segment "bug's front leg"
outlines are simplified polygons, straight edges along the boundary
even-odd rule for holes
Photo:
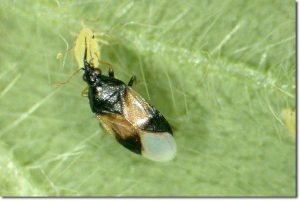
[[[85,97],[89,96],[88,95],[88,87],[87,87],[82,91],[81,95]]]
[[[128,86],[131,86],[129,87],[133,86],[133,85],[136,81],[136,77],[134,74],[129,81],[128,84]]]
[[[113,67],[109,67],[109,77],[113,78],[114,76],[114,72],[112,68]]]

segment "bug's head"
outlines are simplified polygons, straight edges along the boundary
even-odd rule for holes
[[[84,67],[81,69],[84,71],[83,78],[84,81],[91,86],[95,86],[96,84],[100,82],[101,70],[99,68],[95,68],[91,62],[90,64],[87,60],[87,44],[85,45],[84,60]],[[86,41],[85,42],[86,44]]]
[[[95,86],[99,83],[100,83],[101,70],[97,68],[92,67],[91,65],[87,63],[87,65],[85,64],[84,68],[81,68],[84,70],[83,79],[87,84],[91,86]]]

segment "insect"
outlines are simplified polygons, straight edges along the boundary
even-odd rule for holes
[[[176,151],[176,143],[173,137],[172,129],[167,121],[160,112],[144,100],[141,95],[140,95],[131,88],[137,78],[133,75],[127,85],[123,81],[119,80],[114,77],[114,72],[110,66],[108,76],[102,74],[100,69],[94,67],[92,63],[87,62],[87,47],[85,47],[84,56],[83,79],[88,85],[87,91],[85,91],[89,101],[92,112],[95,113],[101,124],[109,133],[113,134],[117,141],[122,145],[134,153],[143,155],[145,157],[151,160],[158,161],[170,161],[175,157]]]
[[[98,59],[100,59],[101,55],[99,44],[97,39],[95,37],[95,33],[94,35],[93,31],[88,28],[83,28],[78,35],[75,42],[74,51],[74,55],[78,64],[79,64],[80,69],[84,64],[83,61],[84,49],[87,48],[87,50],[90,54],[87,55],[87,60],[91,61],[92,65],[96,68],[99,64]]]
[[[102,44],[106,43],[102,40],[98,39],[95,38],[95,34],[94,33],[91,29],[87,28],[83,28],[79,33],[76,39],[75,44],[73,50],[75,58],[79,66],[77,69],[66,81],[57,83],[54,86],[59,87],[69,82],[72,78],[74,76],[81,70],[84,64],[83,60],[85,59],[83,57],[85,49],[91,54],[87,55],[87,60],[91,60],[90,65],[97,67],[99,64],[99,60],[101,56],[101,51],[100,53],[101,46],[99,46],[99,42],[104,43]],[[58,60],[62,59],[63,55],[62,53],[58,53],[56,57]]]

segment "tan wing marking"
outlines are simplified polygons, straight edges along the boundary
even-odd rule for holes
[[[123,116],[115,114],[100,114],[102,115],[97,115],[98,118],[102,124],[105,129],[110,133],[116,135],[121,138],[124,139],[125,139],[129,137],[138,133],[137,131]]]
[[[128,86],[126,93],[124,97],[123,106],[123,114],[126,119],[135,126],[137,127],[141,127],[148,121],[149,117],[149,109],[151,109],[151,106],[136,92],[130,88]]]

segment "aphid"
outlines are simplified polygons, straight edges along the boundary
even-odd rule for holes
[[[83,57],[85,48],[87,48],[87,50],[89,54],[87,55],[87,59],[94,67],[98,67],[99,63],[100,62],[98,62],[101,56],[100,53],[100,49],[98,41],[95,37],[95,34],[88,28],[83,28],[78,35],[75,42],[74,50],[74,54],[77,62],[80,68],[84,65],[83,61]]]
[[[88,85],[88,91],[85,91],[89,99],[90,106],[93,113],[95,113],[101,124],[109,133],[113,134],[118,142],[131,151],[137,154],[140,154],[149,159],[156,161],[170,161],[175,157],[176,151],[176,143],[173,137],[172,129],[167,121],[158,110],[149,104],[136,92],[131,88],[136,79],[133,75],[127,85],[122,81],[115,78],[112,68],[109,68],[108,76],[101,74],[101,70],[94,67],[91,63],[87,62],[87,48],[85,48],[84,57],[84,66],[82,69],[84,72],[83,79]]]
[[[84,64],[83,60],[84,60],[83,56],[85,51],[89,52],[86,59],[90,61],[90,65],[95,66],[93,67],[98,67],[99,63],[99,60],[101,56],[100,49],[98,42],[100,42],[95,37],[94,33],[88,28],[82,28],[76,39],[74,48],[73,49],[75,58],[79,66],[79,67],[66,81],[57,83],[54,85],[57,87],[61,86],[69,82],[73,76],[75,76],[81,69]],[[58,53],[56,57],[58,60],[62,58],[63,54],[62,53]],[[102,39],[101,42],[103,41]]]

